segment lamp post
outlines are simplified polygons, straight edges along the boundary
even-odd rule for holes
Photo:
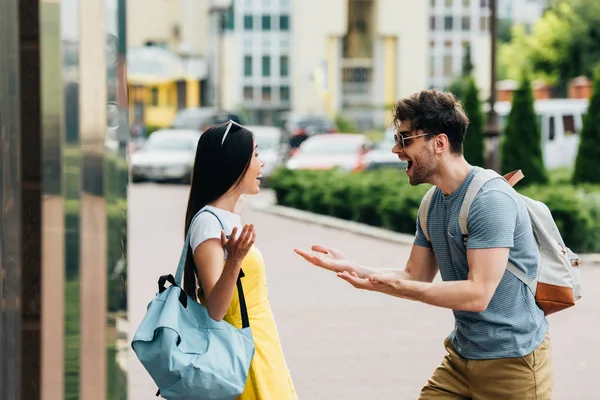
[[[498,124],[498,116],[495,110],[496,94],[496,55],[497,33],[497,21],[496,16],[497,4],[497,0],[490,0],[489,6],[491,11],[490,20],[491,59],[490,95],[489,100],[489,110],[487,114],[487,121],[485,130],[486,142],[486,167],[500,173],[499,146],[499,142],[500,130]]]
[[[209,10],[209,15],[214,15],[214,19],[216,28],[217,46],[217,56],[213,65],[217,65],[214,69],[214,98],[215,106],[222,110],[223,107],[222,101],[223,97],[222,91],[223,89],[222,79],[223,75],[224,41],[224,36],[226,19],[226,15],[231,8],[231,0],[211,0]]]

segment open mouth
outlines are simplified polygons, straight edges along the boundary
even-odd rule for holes
[[[406,171],[407,173],[412,169],[413,165],[413,161],[411,160],[406,160],[407,162],[407,166]]]

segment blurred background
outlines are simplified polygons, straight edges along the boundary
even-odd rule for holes
[[[451,312],[356,290],[334,276],[313,269],[291,251],[317,243],[339,248],[354,260],[374,266],[402,268],[408,257],[418,206],[427,186],[411,187],[403,173],[406,165],[393,154],[392,106],[399,98],[430,87],[450,91],[462,102],[471,121],[464,146],[467,161],[505,173],[520,168],[526,176],[516,190],[549,205],[567,245],[583,258],[584,298],[573,308],[550,317],[555,358],[556,399],[596,399],[591,383],[600,371],[600,296],[594,289],[600,282],[600,86],[600,1],[588,0],[2,0],[0,8],[0,396],[1,400],[32,399],[155,399],[156,387],[131,350],[130,341],[156,291],[157,277],[174,271],[182,247],[184,215],[197,140],[207,127],[232,119],[253,130],[264,162],[262,193],[242,201],[242,219],[256,223],[259,246],[266,261],[271,301],[296,389],[302,399],[414,399],[444,354],[442,342],[453,325]]]

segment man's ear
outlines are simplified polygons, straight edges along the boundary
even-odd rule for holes
[[[449,139],[447,135],[443,133],[436,135],[435,136],[433,140],[434,144],[434,151],[439,154],[450,148],[450,144]]]

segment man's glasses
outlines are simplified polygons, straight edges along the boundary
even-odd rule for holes
[[[230,119],[227,124],[227,127],[222,139],[222,144],[221,142],[222,146],[233,124],[238,125],[236,126],[242,127],[241,125]]]
[[[406,137],[399,133],[395,133],[394,136],[394,140],[396,145],[400,145],[401,149],[406,147],[410,144],[410,140],[414,139],[415,138],[426,136],[433,134],[434,133],[428,133],[412,136],[408,136]]]

